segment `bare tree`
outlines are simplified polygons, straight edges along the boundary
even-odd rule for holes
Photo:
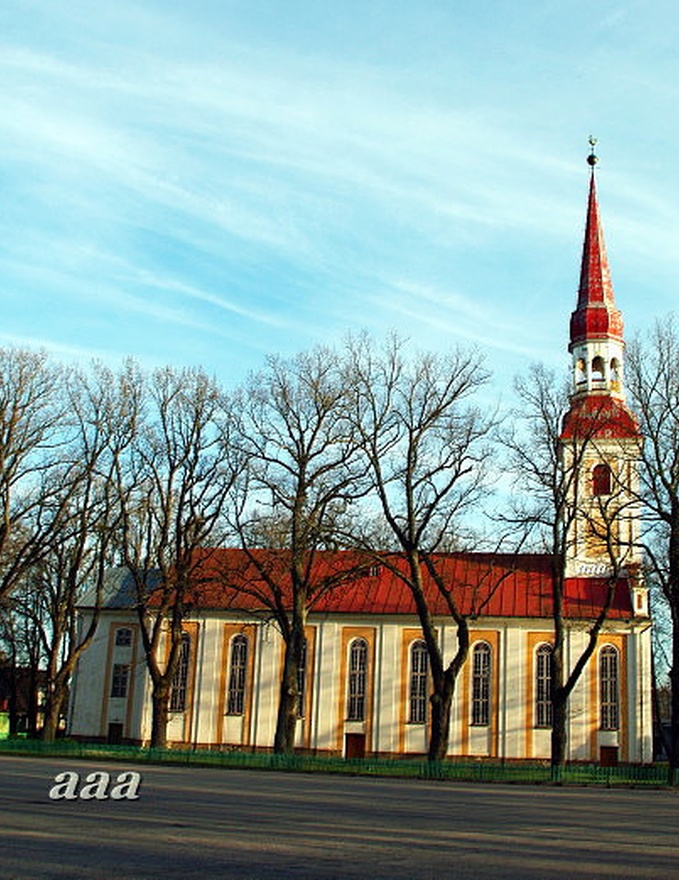
[[[669,740],[666,744],[673,781],[679,777],[679,335],[676,319],[671,316],[658,322],[645,339],[638,338],[628,348],[626,364],[627,387],[645,439],[641,461],[641,479],[640,494],[645,506],[645,524],[644,545],[652,582],[659,586],[669,618],[671,633],[667,646],[671,699]]]
[[[293,752],[297,722],[300,715],[298,673],[305,655],[305,626],[309,609],[321,596],[356,571],[353,561],[346,570],[346,557],[330,556],[322,566],[317,565],[321,551],[336,549],[340,535],[344,532],[347,506],[361,491],[361,473],[357,465],[356,431],[348,418],[346,392],[338,353],[321,347],[288,360],[271,356],[265,369],[251,376],[242,393],[240,436],[248,464],[243,471],[237,503],[232,508],[232,521],[248,560],[248,572],[240,574],[241,588],[257,598],[269,611],[279,627],[285,646],[274,745],[276,753]]]
[[[164,368],[147,377],[138,372],[131,380],[129,406],[135,410],[140,425],[129,453],[119,463],[116,480],[122,516],[121,536],[123,558],[136,585],[136,607],[148,671],[152,682],[152,747],[166,746],[170,691],[182,645],[182,622],[199,597],[195,575],[206,554],[197,552],[224,540],[224,509],[235,475],[229,448],[230,402],[216,382],[200,370]]]
[[[381,536],[371,539],[364,526],[353,535],[357,545],[376,555],[401,578],[411,590],[427,648],[432,681],[429,759],[438,761],[446,755],[449,740],[451,708],[456,680],[469,652],[469,615],[479,611],[478,605],[462,610],[454,586],[447,581],[441,552],[464,543],[462,515],[476,506],[487,489],[488,438],[495,418],[470,405],[469,399],[485,385],[489,377],[477,352],[457,350],[446,356],[424,354],[408,359],[402,342],[393,337],[380,351],[365,337],[349,342],[349,362],[346,383],[352,394],[352,420],[360,436],[361,450],[371,477],[372,489],[382,519],[405,562],[405,568],[392,556],[382,553]],[[458,650],[449,662],[442,654],[426,588],[427,577],[433,581],[457,627]]]
[[[4,524],[2,531],[2,588],[12,595],[13,610],[27,628],[39,634],[46,675],[43,738],[53,740],[68,691],[68,684],[77,659],[91,641],[97,624],[97,614],[93,615],[89,629],[78,640],[76,606],[85,588],[100,584],[115,534],[116,505],[112,490],[116,456],[121,454],[120,444],[129,442],[129,431],[111,373],[95,365],[92,375],[51,366],[43,355],[17,351],[4,353],[7,368],[2,400],[2,473]]]
[[[129,375],[124,371],[118,376],[96,363],[89,374],[71,370],[65,390],[69,416],[63,426],[69,441],[62,447],[59,465],[52,468],[41,482],[39,497],[42,516],[50,519],[49,538],[44,552],[30,572],[34,604],[46,662],[46,676],[43,738],[49,742],[55,737],[68,695],[68,686],[78,659],[92,641],[98,623],[105,570],[112,562],[115,544],[120,536],[121,513],[115,488],[115,478],[119,462],[135,437],[136,419],[129,406]],[[87,591],[93,611],[87,627],[80,631],[77,605]]]
[[[39,619],[39,598],[25,577],[15,584],[11,593],[0,602],[0,666],[4,667],[4,671],[9,691],[9,732],[12,736],[22,731],[35,738],[39,728],[39,689],[44,662],[44,658]]]
[[[45,353],[15,348],[2,348],[0,352],[0,597],[7,595],[20,580],[24,572],[38,560],[44,551],[50,522],[41,517],[41,507],[45,497],[35,490],[54,463],[65,440],[63,425],[67,406],[63,394],[63,371],[60,366],[52,364]]]
[[[638,457],[639,445],[634,441],[631,446],[613,439],[620,431],[619,419],[628,417],[606,397],[586,399],[581,412],[573,406],[567,388],[558,386],[552,372],[535,364],[526,379],[518,379],[515,386],[522,405],[513,426],[503,431],[502,440],[509,451],[517,489],[513,496],[512,512],[507,519],[519,528],[521,542],[532,539],[534,545],[550,556],[552,567],[552,614],[554,637],[551,658],[551,694],[552,710],[551,763],[555,768],[565,764],[569,699],[595,649],[597,640],[611,608],[623,569],[632,560],[630,538],[621,527],[621,517],[631,514],[632,497],[629,486],[623,478],[626,463]],[[577,547],[586,547],[596,567],[605,572],[605,588],[592,620],[577,622],[586,628],[587,640],[583,651],[568,664],[565,651],[567,630],[572,624],[567,615],[567,587]],[[610,462],[610,491],[592,496],[587,483],[593,462]]]
[[[653,567],[661,553],[652,552],[646,554],[647,563],[645,567],[649,594],[650,617],[653,621],[651,638],[652,711],[653,715],[654,745],[660,747],[669,761],[670,779],[671,784],[676,784],[676,771],[670,758],[673,750],[671,725],[672,711],[672,686],[669,674],[672,666],[673,632],[673,622],[663,585],[654,574]]]

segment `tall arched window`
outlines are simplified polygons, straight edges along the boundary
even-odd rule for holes
[[[599,656],[600,723],[600,729],[605,730],[619,730],[619,655],[617,649],[609,644],[601,649]]]
[[[491,649],[489,644],[482,642],[474,646],[472,658],[472,715],[471,722],[473,726],[488,726],[490,722],[491,680]]]
[[[410,650],[410,693],[409,722],[413,724],[424,724],[427,720],[428,686],[428,656],[426,644],[422,639],[412,643]]]
[[[248,660],[248,638],[242,634],[238,634],[231,640],[230,661],[230,666],[227,697],[227,715],[240,715],[244,714]]]
[[[351,721],[365,721],[368,650],[368,645],[364,638],[353,639],[350,645],[349,654],[348,693],[347,719]]]
[[[576,386],[581,386],[585,384],[587,380],[586,369],[585,361],[580,357],[575,364],[575,380]]]
[[[611,495],[612,472],[609,465],[605,463],[600,463],[595,466],[592,471],[592,494],[595,496]]]
[[[603,358],[600,356],[595,356],[592,361],[591,369],[592,371],[592,379],[594,383],[602,383],[605,379],[605,367]]]
[[[546,728],[552,727],[551,674],[551,667],[552,647],[547,644],[541,644],[536,651],[535,680],[535,727]]]
[[[172,679],[169,704],[169,708],[170,712],[185,712],[187,703],[187,689],[189,666],[190,662],[191,642],[190,636],[183,632],[182,636],[178,662]]]
[[[302,643],[297,671],[298,703],[298,717],[303,718],[305,714],[306,688],[307,666],[308,646],[308,642],[305,637]]]

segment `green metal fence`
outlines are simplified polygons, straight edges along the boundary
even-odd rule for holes
[[[552,784],[661,787],[669,784],[668,765],[660,764],[639,766],[627,765],[604,767],[593,764],[570,764],[555,771],[546,763],[447,760],[443,762],[431,762],[424,760],[373,758],[357,759],[299,754],[287,755],[239,751],[160,749],[60,740],[52,744],[24,738],[0,741],[0,754],[8,754],[166,764],[261,769],[295,772],[317,772],[388,777],[402,777],[473,782],[531,784]]]

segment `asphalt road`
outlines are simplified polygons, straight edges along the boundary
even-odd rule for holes
[[[110,880],[169,880],[173,878],[211,880],[346,880],[486,880],[637,878],[679,878],[679,792],[478,785],[178,767],[147,767],[74,761],[0,757],[0,880]],[[114,780],[121,771],[142,770],[139,800],[49,800],[56,774],[71,770],[85,776],[95,770],[107,770]]]

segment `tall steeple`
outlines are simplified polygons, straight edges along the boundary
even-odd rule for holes
[[[577,307],[571,317],[571,335],[570,350],[580,342],[611,337],[623,342],[623,324],[621,312],[616,308],[598,205],[594,167],[592,166],[589,194],[585,235],[583,249]]]
[[[639,563],[639,520],[636,499],[638,484],[637,468],[641,439],[637,421],[626,405],[623,373],[624,347],[622,315],[615,302],[599,210],[595,176],[595,139],[589,138],[592,149],[587,161],[591,167],[586,223],[577,304],[571,316],[569,350],[572,356],[573,382],[569,407],[562,424],[561,451],[568,466],[577,469],[577,480],[573,482],[570,503],[574,518],[569,528],[567,559],[567,576],[599,576],[611,570],[613,551],[618,564],[627,567]]]
[[[624,399],[622,372],[624,345],[622,316],[615,302],[598,203],[595,176],[595,166],[598,160],[594,152],[595,139],[589,138],[592,149],[588,159],[591,169],[587,215],[580,274],[580,281],[576,310],[571,314],[569,350],[573,356],[574,395],[610,395]]]

